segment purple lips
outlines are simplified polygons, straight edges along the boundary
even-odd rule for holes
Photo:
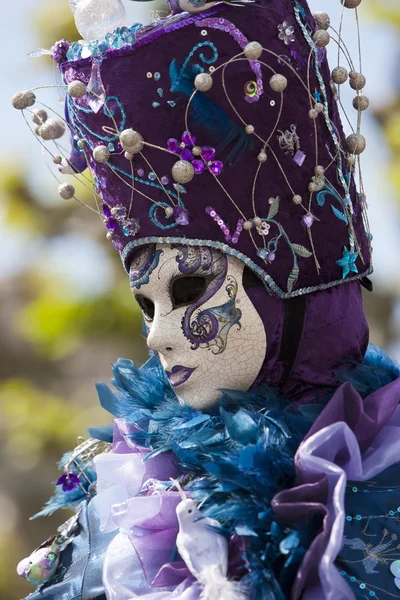
[[[172,371],[166,371],[166,374],[169,380],[170,384],[174,387],[181,385],[187,381],[193,372],[194,372],[195,368],[188,368],[178,365],[177,365],[172,368]]]

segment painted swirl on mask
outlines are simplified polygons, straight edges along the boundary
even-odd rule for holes
[[[133,255],[130,267],[129,277],[130,281],[130,287],[138,289],[143,285],[148,284],[150,276],[159,263],[160,257],[163,252],[162,250],[156,250],[156,245],[152,244],[141,248]]]
[[[222,353],[226,346],[227,338],[230,328],[235,324],[240,325],[241,311],[236,308],[235,303],[238,287],[236,281],[232,278],[228,278],[229,283],[225,289],[230,300],[225,304],[200,311],[198,309],[218,292],[226,279],[228,267],[227,256],[215,249],[206,247],[175,246],[178,250],[177,260],[180,272],[186,275],[201,276],[209,278],[204,294],[195,302],[188,307],[182,320],[182,329],[185,336],[192,343],[192,350],[200,347],[213,348],[215,354]]]

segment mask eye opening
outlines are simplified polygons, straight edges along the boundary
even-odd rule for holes
[[[201,299],[207,289],[210,280],[211,279],[203,276],[192,275],[188,276],[179,276],[172,280],[170,286],[170,296],[173,308],[174,309],[190,305]]]
[[[155,306],[153,302],[149,299],[144,296],[140,295],[136,295],[135,298],[142,312],[143,316],[146,321],[151,321],[154,319],[155,311]]]

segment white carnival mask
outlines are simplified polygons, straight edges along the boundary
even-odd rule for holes
[[[219,387],[246,391],[251,387],[260,371],[265,357],[267,342],[263,323],[247,294],[242,283],[244,264],[238,260],[210,247],[174,246],[159,244],[142,247],[133,256],[130,269],[130,282],[133,293],[142,310],[148,332],[147,342],[149,349],[156,353],[180,401],[199,409],[207,409],[216,403],[220,397]]]

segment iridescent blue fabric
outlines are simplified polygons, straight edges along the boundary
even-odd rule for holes
[[[116,532],[106,533],[100,532],[96,501],[92,501],[84,505],[79,519],[80,533],[62,553],[61,557],[62,571],[59,577],[50,585],[39,588],[33,594],[29,595],[29,600],[106,600],[102,578],[102,566],[105,552]]]

